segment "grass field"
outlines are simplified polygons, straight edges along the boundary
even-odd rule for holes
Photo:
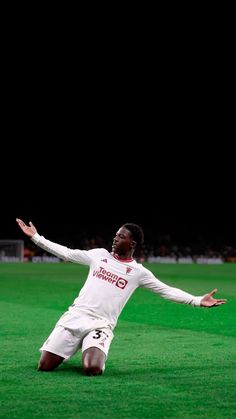
[[[58,264],[27,264],[0,264],[0,330],[1,342],[0,375],[1,405],[0,418],[93,418],[97,419],[136,418],[236,418],[236,264],[226,264],[217,266],[199,265],[147,265],[160,280],[196,295],[201,295],[218,287],[217,298],[228,298],[228,304],[217,308],[209,309],[197,308],[172,303],[148,291],[140,289],[133,295],[120,316],[106,366],[105,375],[98,377],[87,377],[82,374],[80,352],[52,373],[37,372],[37,364],[40,355],[38,349],[46,338],[60,316],[74,300],[83,284],[88,270],[82,266],[62,263]]]

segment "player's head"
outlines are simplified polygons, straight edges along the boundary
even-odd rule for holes
[[[140,246],[144,241],[144,233],[142,229],[139,225],[132,223],[127,223],[122,226],[127,229],[130,233],[132,237],[132,239],[136,242],[136,246]]]
[[[118,230],[113,240],[113,244],[112,249],[113,252],[120,256],[127,257],[128,257],[132,256],[133,252],[135,251],[136,247],[141,245],[143,243],[144,239],[144,234],[142,229],[139,225],[132,223],[126,223]]]

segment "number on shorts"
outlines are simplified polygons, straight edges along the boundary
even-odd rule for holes
[[[97,329],[95,330],[96,334],[96,335],[92,337],[95,339],[99,339],[101,337],[102,331]]]

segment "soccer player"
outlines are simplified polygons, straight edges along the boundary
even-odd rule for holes
[[[105,363],[113,336],[113,332],[120,314],[127,301],[138,287],[145,287],[167,299],[175,302],[194,306],[211,307],[226,303],[226,299],[217,299],[213,297],[217,289],[203,296],[194,296],[184,291],[167,285],[159,280],[147,269],[133,259],[135,248],[142,243],[144,238],[143,231],[137,224],[127,223],[120,227],[114,237],[111,253],[103,248],[92,249],[88,251],[68,248],[50,241],[39,235],[31,221],[27,226],[22,220],[17,218],[17,223],[24,233],[37,245],[46,251],[66,261],[87,265],[90,267],[86,282],[74,302],[58,321],[48,338],[40,349],[41,353],[38,369],[42,371],[49,371],[53,370],[76,353],[80,348],[82,352],[82,363],[85,374],[92,376],[102,374],[105,368]]]

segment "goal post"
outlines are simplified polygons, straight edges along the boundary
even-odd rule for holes
[[[24,241],[22,240],[0,240],[0,262],[23,262],[24,260]]]

